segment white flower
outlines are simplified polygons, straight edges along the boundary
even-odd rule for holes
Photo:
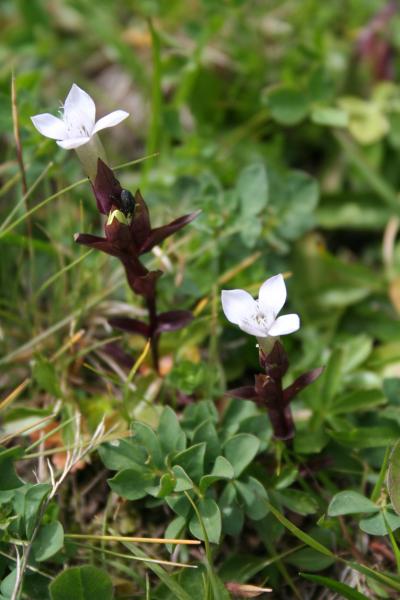
[[[260,338],[275,337],[292,333],[300,329],[300,320],[298,314],[291,314],[278,317],[280,311],[285,303],[287,295],[284,277],[280,274],[266,280],[260,288],[258,300],[254,300],[248,292],[239,289],[231,290],[222,290],[221,297],[223,310],[228,320],[237,325],[245,332]]]
[[[31,117],[33,124],[42,135],[57,140],[57,144],[65,149],[75,149],[89,142],[94,135],[100,130],[117,125],[130,114],[122,110],[117,110],[112,112],[95,122],[96,112],[95,104],[92,98],[83,90],[75,84],[73,84],[65,101],[61,118],[56,117],[48,113],[41,114]]]

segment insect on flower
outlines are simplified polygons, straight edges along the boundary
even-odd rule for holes
[[[120,199],[121,209],[123,213],[127,216],[129,216],[133,214],[135,207],[136,202],[134,197],[130,191],[123,188],[120,194]]]
[[[261,286],[259,292],[259,297],[256,301],[247,291],[239,289],[231,290],[222,290],[221,297],[223,310],[228,320],[237,325],[244,331],[259,338],[275,337],[292,333],[300,329],[300,320],[298,314],[290,314],[278,317],[278,315],[285,303],[287,295],[285,283],[281,273],[266,280]]]

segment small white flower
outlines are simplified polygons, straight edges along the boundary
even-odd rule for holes
[[[48,113],[41,114],[31,117],[32,122],[38,131],[45,136],[57,140],[57,144],[65,149],[75,149],[89,142],[94,135],[100,130],[117,125],[129,115],[126,111],[118,110],[112,112],[95,122],[96,114],[96,108],[93,99],[83,90],[75,84],[73,84],[65,101],[61,118],[56,117]]]
[[[278,317],[280,311],[285,303],[287,295],[284,277],[280,274],[266,280],[260,288],[258,301],[254,299],[248,292],[239,289],[231,290],[222,290],[221,297],[223,310],[228,320],[237,325],[245,332],[260,338],[275,337],[292,333],[300,329],[300,320],[298,314],[291,314]]]

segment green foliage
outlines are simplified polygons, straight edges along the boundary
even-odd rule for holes
[[[218,503],[223,505],[230,484],[238,501],[236,515],[240,531],[245,515],[252,520],[259,520],[267,514],[266,501],[268,497],[264,486],[257,478],[247,475],[248,469],[260,449],[260,439],[250,433],[239,433],[227,439],[227,430],[208,418],[201,422],[202,415],[208,415],[206,403],[201,402],[194,406],[187,406],[180,424],[170,407],[165,407],[160,417],[157,432],[153,431],[143,423],[137,422],[133,425],[133,438],[109,443],[102,446],[99,452],[104,463],[109,469],[118,471],[114,477],[108,480],[111,489],[119,495],[129,500],[137,500],[148,496],[163,499],[178,517],[172,521],[166,530],[165,536],[170,538],[171,532],[184,532],[187,527],[197,539],[204,540],[204,529],[210,542],[218,544],[222,532],[230,533],[229,523],[225,532],[224,525],[226,518]],[[200,423],[195,430],[190,430],[193,420]],[[135,463],[136,457],[140,457],[141,465]],[[196,511],[192,507],[191,500],[196,505]],[[153,448],[157,448],[155,460]],[[220,501],[215,502],[217,493]],[[160,462],[160,448],[163,458]]]
[[[372,502],[359,493],[352,491],[342,491],[335,495],[330,502],[328,509],[328,516],[336,516],[349,514],[378,512],[379,508]]]
[[[32,546],[33,553],[36,561],[41,562],[46,560],[55,555],[58,551],[62,549],[64,542],[64,534],[62,525],[57,521],[55,521],[42,526],[39,530],[37,537],[36,537]]]
[[[393,3],[349,1],[344,14],[342,3],[301,2],[271,3],[170,1],[98,2],[59,0],[48,11],[43,2],[2,0],[0,11],[0,290],[0,379],[4,389],[0,406],[0,600],[11,599],[16,579],[15,549],[31,548],[20,597],[34,600],[126,597],[226,600],[230,595],[224,582],[270,585],[277,597],[306,597],[311,585],[317,597],[326,589],[347,599],[398,594],[400,508],[398,455],[400,434],[399,211],[400,88],[395,76],[399,69],[399,12],[385,15]],[[110,316],[141,316],[144,307],[124,283],[124,273],[109,256],[83,252],[72,240],[77,230],[99,234],[101,226],[90,187],[73,152],[66,152],[34,130],[29,117],[43,111],[55,114],[74,80],[96,99],[98,118],[119,107],[132,113],[123,126],[100,133],[112,166],[155,152],[157,156],[116,172],[124,187],[133,191],[139,186],[149,205],[155,226],[198,208],[202,211],[197,221],[145,259],[149,268],[161,268],[157,305],[162,312],[179,308],[195,311],[195,319],[186,329],[161,336],[162,377],[151,368],[149,354],[135,372],[129,370],[143,351],[143,338],[109,329]],[[256,342],[222,318],[219,289],[245,288],[254,296],[267,276],[280,272],[287,276],[288,298],[284,313],[300,313],[302,329],[283,340],[291,361],[285,384],[308,370],[324,365],[324,375],[292,402],[297,435],[289,448],[273,440],[266,409],[251,402],[225,399],[226,389],[252,384],[257,365]],[[69,539],[68,533],[193,537],[203,542],[199,547],[152,546],[148,554],[136,545]],[[70,473],[51,503],[48,459],[56,477],[62,472],[66,453],[87,442],[103,415],[110,436]],[[10,91],[10,64],[15,75],[19,127],[28,191],[25,195],[16,154]],[[363,551],[374,536],[387,536],[378,543],[391,544],[393,556]],[[132,563],[132,559],[173,559],[198,569],[168,568],[150,561]],[[82,422],[80,437],[71,420],[78,409]],[[345,579],[348,572],[359,575],[359,590]],[[363,554],[362,564],[346,561],[355,550]]]
[[[321,584],[325,587],[335,592],[338,592],[344,598],[348,600],[364,600],[368,597],[359,592],[351,587],[347,585],[327,577],[316,575],[301,573],[301,576],[308,580],[318,584]]]
[[[270,92],[267,98],[267,103],[270,109],[272,117],[279,123],[285,125],[294,125],[302,121],[306,116],[308,112],[308,105],[307,98],[301,90],[288,86],[280,86]]]
[[[335,495],[330,502],[328,509],[328,516],[334,517],[336,516],[354,514],[372,514],[373,516],[364,517],[359,520],[359,526],[361,530],[371,535],[386,535],[396,530],[400,527],[400,517],[396,514],[388,506],[376,504],[359,493],[352,491],[342,491]]]
[[[400,512],[400,442],[397,442],[392,451],[389,461],[387,481],[388,481],[388,490],[391,502],[393,507],[395,511],[399,516]]]
[[[112,582],[108,574],[102,570],[91,566],[85,566],[81,567],[71,567],[56,577],[50,586],[51,600],[66,600],[73,597],[79,600],[88,600],[96,597],[105,600],[112,600],[114,597]]]
[[[35,381],[39,387],[52,395],[57,397],[61,396],[61,393],[55,368],[51,362],[42,357],[38,357],[33,365],[32,374]]]

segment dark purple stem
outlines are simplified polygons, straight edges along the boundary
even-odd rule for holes
[[[291,409],[288,402],[284,403],[284,394],[282,382],[283,377],[287,370],[289,365],[288,357],[283,346],[280,342],[276,342],[267,356],[262,349],[259,356],[260,364],[265,371],[266,375],[262,375],[256,376],[256,388],[263,403],[267,410],[272,426],[275,439],[282,440],[289,445],[295,434],[295,429]]]
[[[156,301],[155,296],[146,298],[149,317],[150,341],[153,365],[158,374],[160,372],[159,369],[159,333],[157,333],[158,317],[157,319]]]

